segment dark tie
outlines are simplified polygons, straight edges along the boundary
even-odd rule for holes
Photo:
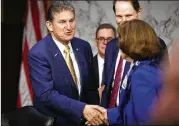
[[[120,60],[118,64],[115,77],[114,81],[114,85],[112,91],[110,99],[109,108],[114,108],[115,106],[116,100],[117,102],[117,97],[120,85],[121,76],[122,70],[123,60],[121,56],[120,59]]]

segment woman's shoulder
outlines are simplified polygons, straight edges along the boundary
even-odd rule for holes
[[[131,82],[136,84],[134,85],[136,86],[141,84],[152,87],[153,88],[157,88],[155,89],[159,90],[161,85],[163,82],[163,74],[159,66],[155,65],[156,64],[151,64],[148,62],[149,63],[140,64],[139,66],[139,64],[136,66],[131,74]]]
[[[160,67],[157,60],[155,59],[151,60],[138,61],[134,62],[134,66],[133,67],[134,71],[148,73],[149,72],[154,73],[158,72],[157,73],[160,71]]]
[[[149,79],[151,79],[151,81],[158,80],[156,79],[162,76],[162,73],[160,68],[157,64],[157,63],[149,61],[143,61],[141,62],[134,62],[133,69],[132,67],[131,75],[133,79],[137,79],[136,78],[141,80],[145,78],[148,80]]]

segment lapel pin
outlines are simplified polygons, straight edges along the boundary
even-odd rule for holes
[[[57,53],[53,56],[55,57],[59,54]]]
[[[77,51],[80,49],[76,48]]]

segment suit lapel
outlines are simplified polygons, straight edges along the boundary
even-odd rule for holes
[[[84,73],[84,57],[81,53],[80,50],[81,50],[79,46],[75,40],[73,38],[71,42],[71,43],[75,57],[77,62],[80,74],[80,79],[81,89],[80,93],[81,91],[80,95],[82,93],[83,85],[83,79],[84,77],[82,76],[86,75]]]
[[[109,75],[109,81],[107,87],[108,91],[109,89],[112,85],[114,75],[115,71],[115,67],[118,54],[119,50],[118,49],[116,54],[115,52],[115,54],[114,58],[115,56],[114,60],[111,60],[112,63],[110,64],[112,64],[111,67],[111,68],[108,75]]]
[[[115,54],[114,58],[115,56],[114,60],[111,60],[112,63],[111,68],[109,74],[110,72],[109,77],[109,83],[108,81],[109,84],[107,88],[109,89],[111,85],[112,87],[112,83],[115,71],[115,67],[118,55],[119,51],[118,47],[116,50],[117,51],[113,54]],[[130,62],[128,62],[126,61],[124,69],[122,78],[121,82],[123,82],[124,79],[126,74],[127,74],[128,71],[130,67]],[[117,47],[117,45],[115,46]]]
[[[131,63],[126,61],[124,69],[122,79],[121,81],[122,83],[130,67],[130,65]]]
[[[120,91],[119,105],[121,109],[124,109],[124,107],[128,102],[130,98],[131,88],[131,72],[134,70],[131,70],[129,74],[128,73],[129,69],[130,69],[130,65],[131,63],[130,62],[126,62],[125,67],[124,74],[123,78],[124,77],[122,81],[122,85]],[[127,76],[126,77],[127,74],[129,75]]]
[[[60,76],[64,78],[65,83],[67,83],[71,88],[71,86],[75,88],[76,88],[75,85],[74,81],[73,80],[72,75],[71,75],[65,60],[61,52],[53,40],[50,34],[48,37],[48,41],[50,44],[49,48],[52,53],[52,55],[54,60],[53,64],[54,63],[55,68],[57,68],[60,75]]]
[[[99,72],[98,65],[98,61],[97,54],[94,58],[94,64],[93,62],[94,67],[94,71],[96,83],[99,84]]]
[[[57,46],[53,40],[51,36],[52,35],[49,35],[48,40],[48,41],[50,44],[49,48],[52,53],[53,59],[54,57],[55,63],[54,63],[59,69],[60,67],[59,71],[62,73],[68,73],[69,71],[67,68],[67,66],[62,54]]]

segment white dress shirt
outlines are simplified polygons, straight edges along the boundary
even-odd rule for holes
[[[77,78],[78,92],[80,96],[81,87],[80,80],[80,74],[79,69],[76,58],[75,57],[72,46],[71,47],[71,43],[70,41],[68,45],[70,48],[70,56],[72,60],[75,72]],[[65,55],[64,51],[66,47],[64,44],[63,46],[63,44],[52,37],[55,43],[59,49],[61,53],[62,54],[64,59],[65,59]],[[59,64],[60,66],[60,63]]]
[[[99,54],[97,55],[98,65],[99,79],[99,87],[101,87],[102,80],[103,72],[104,64],[104,60]]]
[[[115,72],[113,78],[113,80],[115,79],[116,72],[119,61],[120,60],[121,52],[119,51],[116,62],[115,67]],[[121,79],[119,83],[120,83],[121,86],[121,82],[123,75],[124,69],[126,61],[127,60],[123,59],[123,64],[122,68]],[[117,107],[119,104],[119,97],[120,93],[119,95],[120,90],[120,86],[119,89],[116,103]],[[112,84],[112,88],[114,85],[114,80]]]

